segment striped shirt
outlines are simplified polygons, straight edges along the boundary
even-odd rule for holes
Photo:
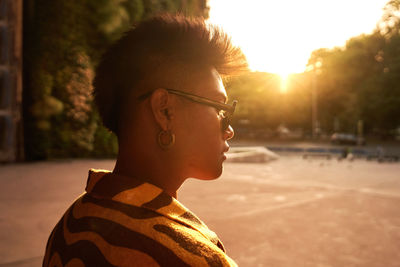
[[[236,266],[235,262],[226,255],[223,245],[215,234],[195,215],[174,198],[170,196],[161,189],[151,184],[128,177],[114,174],[108,171],[90,170],[85,193],[77,199],[67,211],[55,227],[48,240],[43,266],[142,266]]]

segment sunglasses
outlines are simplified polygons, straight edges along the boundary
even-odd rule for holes
[[[226,131],[230,125],[231,119],[236,108],[237,100],[234,100],[231,105],[219,102],[203,97],[181,91],[176,90],[172,89],[164,88],[168,93],[177,95],[185,98],[189,100],[194,102],[212,107],[219,111],[219,115],[222,119],[221,120],[221,130]],[[154,91],[150,91],[138,97],[142,100],[150,96]]]

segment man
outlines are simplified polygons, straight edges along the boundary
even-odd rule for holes
[[[90,170],[86,191],[68,210],[52,232],[47,245],[43,266],[235,266],[234,261],[227,256],[220,240],[205,224],[177,200],[177,190],[188,177],[206,180],[218,178],[222,172],[222,163],[226,158],[224,154],[229,148],[227,141],[233,137],[233,130],[229,124],[237,102],[227,104],[227,96],[220,75],[227,75],[247,69],[247,63],[240,49],[233,46],[226,34],[198,19],[188,19],[182,16],[161,15],[143,22],[128,32],[106,52],[97,70],[94,82],[96,103],[105,126],[117,135],[119,146],[117,161],[113,172]]]

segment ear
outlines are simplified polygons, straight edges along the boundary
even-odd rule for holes
[[[150,99],[151,107],[155,120],[160,127],[161,129],[165,131],[170,129],[171,122],[174,116],[174,107],[170,95],[165,89],[159,88],[154,91]]]

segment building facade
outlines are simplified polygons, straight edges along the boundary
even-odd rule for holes
[[[11,162],[23,160],[23,140],[22,117],[22,0],[0,0],[0,162]]]

